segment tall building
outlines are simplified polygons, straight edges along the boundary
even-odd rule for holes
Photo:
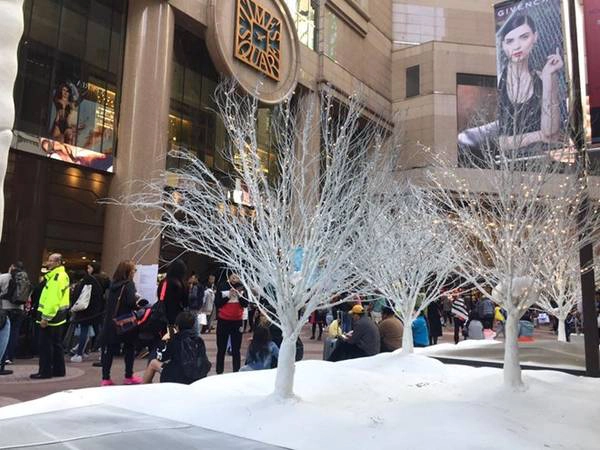
[[[19,71],[15,87],[16,120],[6,182],[5,226],[0,247],[0,269],[21,258],[32,276],[49,253],[61,252],[72,267],[83,267],[86,261],[99,260],[110,273],[119,260],[135,256],[141,264],[157,264],[161,250],[158,242],[142,251],[138,241],[144,228],[126,210],[98,203],[102,199],[134,191],[131,181],[147,179],[178,162],[166,156],[169,149],[185,149],[196,153],[207,164],[224,175],[232,169],[217,153],[225,140],[225,131],[213,108],[213,92],[221,76],[234,76],[248,92],[262,82],[260,113],[257,122],[260,152],[265,171],[276,176],[275,155],[269,138],[269,108],[291,92],[317,91],[326,86],[343,102],[353,91],[362,91],[367,115],[391,122],[400,117],[408,145],[402,150],[405,168],[419,167],[426,163],[417,143],[456,154],[457,133],[467,127],[477,104],[490,103],[496,87],[496,51],[493,0],[47,0],[24,0],[25,28],[19,51]]]

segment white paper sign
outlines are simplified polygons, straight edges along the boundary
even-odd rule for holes
[[[150,265],[136,265],[137,272],[134,277],[134,281],[139,295],[151,304],[155,303],[157,299],[156,298],[158,270],[158,264],[154,264]]]

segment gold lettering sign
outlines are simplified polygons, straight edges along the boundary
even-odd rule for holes
[[[263,73],[275,81],[279,81],[280,71],[281,21],[262,6],[251,0],[237,0],[236,24],[234,53],[235,57]]]

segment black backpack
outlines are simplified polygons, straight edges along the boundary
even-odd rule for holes
[[[10,299],[9,299],[12,304],[17,305],[21,305],[25,304],[31,292],[31,284],[28,277],[27,273],[22,270],[18,270],[13,275],[13,280],[15,284],[14,290]]]
[[[211,368],[211,364],[207,357],[204,343],[202,339],[198,337],[191,338],[181,338],[180,345],[181,365],[184,377],[191,382],[196,381],[202,378],[206,377]]]

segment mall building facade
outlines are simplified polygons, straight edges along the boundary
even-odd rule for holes
[[[465,125],[470,106],[461,104],[461,91],[476,86],[480,96],[496,87],[496,59],[493,0],[29,0],[24,1],[25,28],[19,51],[19,70],[15,88],[16,121],[5,187],[6,197],[5,225],[0,246],[0,271],[4,271],[13,260],[21,259],[32,276],[50,252],[61,252],[72,267],[82,267],[88,260],[99,260],[110,274],[119,260],[135,257],[140,264],[155,264],[160,258],[159,242],[140,253],[138,241],[144,229],[126,209],[103,205],[99,200],[133,192],[132,180],[144,180],[178,163],[166,155],[170,148],[194,151],[206,164],[223,173],[232,170],[217,152],[225,141],[225,132],[214,110],[213,93],[221,76],[235,76],[243,89],[252,90],[260,80],[262,107],[257,122],[261,156],[265,171],[276,173],[275,155],[269,137],[269,107],[293,92],[318,91],[326,86],[342,101],[358,89],[362,92],[367,114],[391,123],[401,116],[407,144],[402,150],[404,167],[421,167],[425,161],[415,142],[455,153],[457,131]]]

